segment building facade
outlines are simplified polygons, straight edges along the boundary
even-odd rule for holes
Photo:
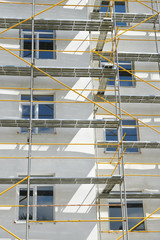
[[[99,0],[79,1],[40,1],[19,1],[1,2],[0,35],[0,89],[1,93],[0,102],[0,124],[1,128],[0,155],[1,166],[0,171],[0,185],[1,191],[0,206],[1,216],[0,239],[52,240],[71,239],[83,240],[144,239],[159,240],[160,202],[160,191],[159,180],[160,174],[159,151],[160,145],[159,136],[160,132],[159,127],[160,118],[159,105],[160,100],[159,29],[159,1],[103,1]]]

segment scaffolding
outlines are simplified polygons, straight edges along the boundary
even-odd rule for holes
[[[28,118],[0,117],[0,127],[8,130],[12,128],[27,129],[27,134],[22,137],[19,133],[20,139],[17,143],[11,140],[0,142],[0,146],[9,145],[27,149],[27,156],[18,156],[1,155],[0,160],[27,160],[26,175],[0,177],[0,186],[13,185],[0,193],[2,195],[19,185],[27,186],[27,205],[1,204],[0,207],[26,208],[25,231],[25,239],[29,240],[30,226],[35,223],[96,223],[98,227],[98,235],[95,239],[116,239],[128,240],[131,232],[135,233],[160,233],[159,229],[138,231],[134,230],[147,220],[160,221],[156,214],[160,209],[159,207],[144,217],[134,217],[140,221],[130,228],[128,222],[133,218],[128,216],[127,209],[128,200],[133,199],[149,199],[160,200],[160,190],[145,192],[134,190],[135,186],[129,191],[128,182],[138,178],[152,178],[159,179],[160,175],[158,157],[160,142],[149,137],[153,134],[157,137],[160,133],[158,121],[151,125],[147,118],[155,117],[159,120],[160,114],[153,112],[146,108],[147,103],[150,109],[152,104],[158,112],[158,103],[160,103],[159,86],[160,78],[159,29],[160,23],[158,1],[145,1],[141,2],[137,0],[119,1],[104,1],[100,0],[90,1],[86,4],[69,4],[64,0],[55,4],[39,3],[33,0],[32,3],[24,2],[0,2],[3,5],[21,5],[28,6],[33,10],[30,18],[0,18],[1,35],[0,40],[16,40],[20,41],[28,39],[21,37],[9,37],[4,35],[11,29],[25,30],[31,30],[30,43],[30,50],[21,45],[17,50],[0,44],[0,51],[10,55],[19,60],[19,65],[0,65],[0,76],[9,77],[19,77],[30,78],[28,86],[18,85],[14,88],[12,84],[0,86],[0,90],[28,92],[29,99],[0,99],[0,103],[16,105],[26,103],[30,110]],[[31,190],[32,185],[87,185],[96,186],[96,191],[94,202],[87,204],[83,203],[61,204],[30,204]],[[81,119],[77,118],[52,119],[48,118],[36,119],[34,115],[34,107],[40,100],[34,99],[35,92],[53,93],[54,92],[63,92],[70,91],[77,96],[77,100],[55,100],[49,101],[41,99],[42,104],[70,104],[79,104],[87,109],[88,104],[93,107],[92,118]],[[84,160],[91,159],[95,161],[96,176],[92,177],[88,176],[61,177],[44,175],[33,176],[31,169],[32,161],[42,159],[59,159]],[[63,38],[40,38],[46,40],[65,42],[70,41],[83,43],[87,42],[91,45],[89,50],[43,49],[39,50],[35,48],[35,41],[41,39],[35,37],[35,33],[42,30],[53,31],[89,31],[89,39]],[[96,219],[63,219],[41,220],[30,219],[30,208],[51,207],[92,207],[96,209]],[[90,54],[90,67],[68,67],[60,66],[38,65],[35,56],[36,52],[66,53]],[[35,140],[34,135],[34,130],[39,128],[60,129],[71,128],[71,131],[77,129],[94,129],[94,141],[73,142],[75,141],[66,142],[65,137],[61,143],[54,140],[46,142],[41,135]],[[33,153],[33,147],[46,147],[44,146],[59,147],[62,152],[63,146],[92,146],[94,150],[94,156],[56,156],[38,156]],[[61,8],[64,7],[83,7],[89,9],[89,19],[73,20],[39,18],[40,15],[54,8]],[[140,51],[119,51],[119,44],[125,44],[132,45],[133,41],[150,42],[155,44],[156,52]],[[152,13],[116,13],[116,2],[125,3],[127,8],[130,2],[138,4]],[[123,130],[124,126],[148,131],[147,139],[126,140],[126,134]],[[143,149],[150,151],[156,149],[150,162],[145,154],[146,162],[139,162],[141,157],[128,156],[127,149],[138,149],[139,155]],[[66,78],[92,78],[92,87],[87,88],[79,87],[72,87],[68,79],[63,81]],[[132,167],[141,165],[145,168],[152,165],[157,167],[155,173],[131,173],[125,170],[126,165]],[[131,81],[135,90],[131,91],[121,91],[121,83],[127,81],[119,76],[123,72],[132,77]],[[157,64],[156,67],[141,69],[138,65],[132,69],[124,68],[121,62],[131,62]],[[154,39],[134,37],[130,38],[124,36],[132,31],[153,33]],[[48,78],[59,87],[47,88],[36,84],[36,79],[41,77]],[[128,104],[145,104],[146,113],[128,112]],[[121,207],[121,217],[109,217],[109,206]],[[120,230],[106,230],[106,223],[119,221],[123,224]],[[116,133],[117,139],[108,140],[104,138],[106,128]],[[0,228],[16,239],[22,240],[21,238],[0,224]],[[124,119],[135,120],[137,125],[123,125]],[[151,89],[153,94],[145,95],[142,90],[142,86]],[[23,57],[23,51],[30,51],[30,61]],[[36,12],[36,7],[45,7],[43,11]],[[150,78],[146,80],[143,74],[150,74]],[[102,6],[106,8],[105,12],[100,11]],[[91,97],[87,96],[84,92],[91,93]],[[117,23],[125,23],[122,28]],[[111,152],[107,152],[107,148],[111,148]],[[136,83],[141,89],[137,90]],[[151,76],[156,73],[156,78]],[[68,168],[73,168],[69,164]],[[78,97],[84,100],[80,101]]]

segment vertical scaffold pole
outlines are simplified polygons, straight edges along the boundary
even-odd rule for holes
[[[128,229],[128,219],[127,208],[126,189],[125,175],[124,168],[124,159],[122,156],[122,162],[121,167],[119,164],[119,173],[123,178],[123,182],[124,183],[120,184],[120,197],[122,208],[122,217],[123,223],[122,221],[123,229],[122,227],[123,233],[123,240],[129,240]],[[115,87],[115,92],[116,110],[116,115],[120,114],[119,115],[122,120],[121,109],[121,105],[120,88],[119,68],[118,66],[119,64],[118,60],[117,43],[117,39],[118,38],[114,37],[115,41],[114,47],[115,46],[113,53],[114,53],[115,50],[115,57],[113,61],[116,62],[116,68]],[[118,131],[117,130],[118,136],[118,145],[123,136],[122,125],[122,121],[121,119],[120,121],[120,125]],[[114,1],[113,14],[114,32],[115,37],[116,35],[116,24],[115,7],[115,3]],[[123,151],[123,141],[120,148],[118,151],[118,160]],[[118,110],[119,108],[119,112]],[[115,67],[115,64],[114,65]]]
[[[156,22],[158,18],[158,27],[160,31],[160,18],[159,14],[158,14],[156,19],[153,24],[154,33],[155,37],[155,43],[156,51],[159,55],[159,47],[157,39],[158,41],[157,30]],[[155,6],[156,4],[155,10],[156,8],[157,12],[159,12],[159,8],[158,1],[156,1]],[[154,2],[155,1],[151,0],[151,5],[153,9],[154,7]],[[158,62],[159,75],[160,77],[160,62]],[[154,13],[154,11],[152,10],[153,15]]]
[[[31,167],[31,163],[32,145],[32,124],[33,106],[33,92],[34,74],[34,69],[35,68],[31,67],[30,85],[30,117],[28,133],[29,134],[28,139],[28,145],[29,143],[28,150],[28,159],[27,174],[29,177],[27,181],[27,208],[26,225],[26,240],[29,240],[29,223],[30,211],[29,207],[30,201],[30,183]],[[31,64],[34,65],[34,16],[32,19],[32,33],[31,56]],[[35,0],[32,0],[32,17],[35,13]]]

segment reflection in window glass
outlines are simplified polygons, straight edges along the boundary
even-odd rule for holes
[[[53,40],[50,39],[53,39],[53,34],[39,34],[39,39],[40,37],[39,44],[39,50],[53,50]],[[53,52],[49,51],[39,51],[39,58],[42,59],[51,59],[55,58],[55,52],[53,55]],[[48,37],[48,41],[47,39]]]
[[[142,220],[144,216],[143,211],[143,206],[142,202],[129,202],[127,203],[127,207],[128,221],[128,225],[129,229],[136,225],[138,223]],[[116,221],[117,217],[120,218],[122,217],[121,212],[121,206],[110,206],[109,209],[109,216],[114,218],[112,219]],[[122,230],[122,222],[114,221],[115,222],[110,222],[110,229],[113,230]],[[145,230],[144,221],[143,223],[136,227],[133,231],[136,231]],[[132,217],[134,217],[134,219],[129,219]],[[143,217],[141,218],[137,218],[136,220],[136,217]],[[119,204],[118,202],[117,204]]]
[[[27,205],[27,189],[25,188],[21,188],[19,194],[19,205]],[[26,220],[27,212],[27,208],[25,207],[19,207],[19,220]],[[31,188],[30,193],[30,197],[29,204],[32,205],[33,205],[33,191]],[[32,220],[33,218],[33,209],[31,206],[29,209],[29,219]]]
[[[51,187],[37,187],[37,204],[40,205],[52,205],[53,203],[53,188]],[[49,207],[37,207],[37,220],[53,220],[53,207],[51,206]]]

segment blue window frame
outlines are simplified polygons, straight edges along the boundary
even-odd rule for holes
[[[144,215],[143,210],[143,203],[141,202],[128,202],[127,205],[127,213],[129,218],[128,221],[128,225],[129,229],[130,229],[142,220],[143,220]],[[118,216],[119,219],[120,218],[122,217],[121,212],[121,206],[110,206],[109,209],[109,217],[112,217],[113,220],[116,220]],[[111,222],[110,223],[110,229],[113,230],[122,230],[122,222],[118,221],[113,221]],[[145,230],[145,227],[144,222],[141,224],[132,231],[138,231]],[[142,219],[134,219],[136,218],[130,219],[130,217],[142,217]],[[114,203],[115,204],[121,204],[119,203]],[[114,204],[112,203],[110,203],[110,204]]]
[[[122,130],[123,136],[126,133],[124,140],[125,141],[138,141],[138,136],[137,129],[136,124],[137,126],[137,121],[135,120],[122,120]],[[118,135],[117,129],[106,129],[106,141],[118,141]],[[128,148],[127,147],[126,152],[137,152],[139,151],[138,148]],[[116,151],[116,148],[112,148],[108,147],[107,149],[106,147],[106,151]],[[128,128],[127,126],[128,124]]]
[[[51,186],[38,186],[31,189],[30,190],[30,205],[34,205],[33,204],[37,205],[41,205],[41,207],[30,207],[29,212],[30,210],[29,219],[32,220],[53,220],[53,206],[47,207],[43,207],[43,205],[53,205],[53,187]],[[26,205],[27,203],[27,188],[20,188],[19,191],[19,205]],[[18,219],[21,220],[26,220],[27,210],[27,208],[25,207],[20,207],[19,210],[19,215]]]
[[[115,12],[118,13],[125,13],[126,11],[126,9],[125,2],[119,1],[115,1]],[[100,8],[100,12],[107,12],[109,4],[109,1],[102,1],[101,7]],[[119,26],[126,26],[126,23],[124,22],[116,22],[116,25]],[[110,9],[109,7],[109,11],[110,13]]]
[[[133,87],[133,79],[132,74],[131,74],[120,68],[119,69],[119,74],[120,86],[125,87]],[[133,70],[132,69],[132,63],[130,61],[126,61],[124,62],[119,62],[119,66],[120,66],[129,71]],[[115,83],[114,79],[109,78],[111,79],[109,80],[108,81],[108,86],[114,86],[115,84]],[[105,61],[101,61],[103,67],[103,63],[107,62]]]
[[[55,59],[55,52],[49,50],[55,50],[55,40],[52,39],[55,39],[55,31],[36,31],[34,37],[34,49],[38,51],[34,51],[34,57],[37,59]],[[32,39],[31,31],[23,30],[22,33],[23,43],[22,45],[24,50],[22,54],[23,57],[30,58],[31,56],[31,49],[32,43],[31,39]],[[42,51],[43,50],[45,51]]]
[[[33,116],[32,114],[33,119],[53,119],[54,117],[54,105],[49,103],[45,103],[44,101],[54,101],[54,97],[51,95],[34,95],[32,100],[37,102],[33,103]],[[29,119],[30,117],[30,103],[22,103],[22,118],[25,119]],[[34,128],[33,131],[33,133],[53,133],[55,129],[51,128]],[[24,100],[26,100],[30,101],[30,95],[22,95],[21,98],[22,102]],[[21,132],[24,133],[28,132],[27,131],[27,128],[21,128]]]

